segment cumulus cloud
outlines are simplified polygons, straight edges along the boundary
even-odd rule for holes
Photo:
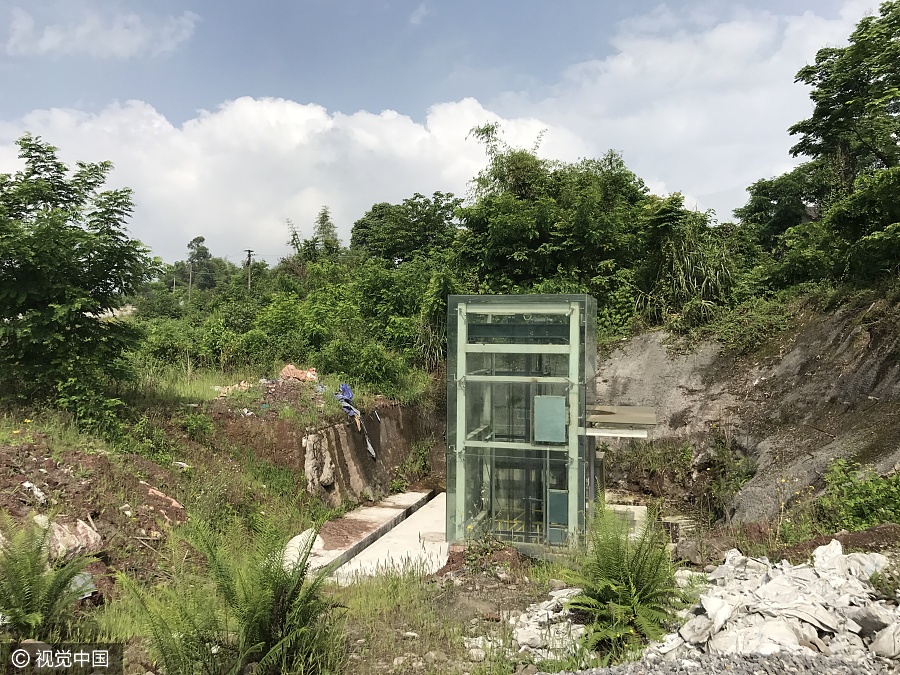
[[[36,111],[15,122],[0,123],[0,173],[17,169],[13,141],[27,129],[60,147],[65,161],[111,159],[116,165],[113,183],[134,187],[137,207],[130,230],[168,261],[184,258],[186,245],[194,236],[204,235],[213,253],[239,261],[244,248],[252,248],[273,262],[287,252],[285,219],[291,218],[307,237],[320,207],[327,204],[346,243],[353,222],[377,201],[397,202],[418,192],[428,195],[437,190],[464,195],[468,181],[485,165],[484,149],[467,137],[472,127],[491,121],[500,122],[511,145],[530,147],[542,129],[548,130],[540,149],[543,156],[571,161],[615,149],[623,152],[626,162],[656,193],[682,191],[691,207],[715,209],[723,221],[745,201],[745,187],[759,178],[778,174],[790,167],[788,126],[810,114],[806,90],[793,82],[793,76],[824,45],[841,44],[861,17],[876,8],[874,2],[849,0],[836,18],[827,19],[813,13],[780,15],[743,9],[738,5],[708,5],[705,11],[676,13],[664,7],[619,25],[611,56],[571,65],[550,88],[508,92],[484,103],[471,98],[432,105],[421,123],[394,111],[343,113],[282,99],[238,98],[176,126],[147,102],[135,101],[111,105],[97,113],[58,109]]]
[[[273,262],[288,252],[285,219],[290,218],[307,237],[321,205],[329,206],[343,240],[348,241],[352,224],[378,201],[398,202],[418,192],[428,195],[438,190],[464,193],[468,181],[485,165],[484,151],[475,140],[465,140],[472,126],[500,119],[472,98],[433,106],[422,124],[395,112],[328,113],[324,108],[281,99],[240,98],[223,104],[218,110],[204,112],[178,128],[150,105],[136,100],[111,106],[97,114],[59,109],[33,112],[18,124],[0,126],[0,171],[14,170],[9,164],[14,138],[26,128],[58,146],[65,162],[111,160],[117,165],[111,183],[134,187],[137,209],[131,225],[131,232],[167,260],[184,258],[186,245],[194,236],[204,235],[213,253],[238,259],[241,249],[252,248]],[[550,127],[543,147],[555,155],[575,159],[586,151],[579,139],[567,131]],[[546,124],[533,118],[503,119],[509,141],[530,145]]]
[[[714,208],[721,220],[731,219],[731,210],[745,202],[745,187],[757,179],[778,174],[791,164],[787,151],[797,141],[786,132],[788,127],[812,113],[807,89],[793,82],[795,72],[815,58],[816,51],[823,46],[842,44],[861,17],[877,9],[877,1],[853,0],[845,3],[837,18],[827,19],[810,12],[775,14],[732,4],[707,5],[690,11],[675,11],[664,4],[651,13],[622,22],[612,42],[616,50],[608,57],[571,65],[553,87],[540,92],[508,92],[488,104],[501,115],[511,111],[531,115],[570,130],[586,140],[595,154],[611,147],[623,152],[627,164],[651,184],[692,194],[700,208]]]
[[[14,56],[87,55],[94,58],[110,58],[127,59],[142,55],[156,56],[172,52],[191,37],[199,17],[196,13],[187,10],[179,16],[170,16],[160,19],[144,17],[134,13],[118,14],[107,18],[96,12],[88,12],[69,22],[39,24],[35,16],[20,8],[13,8],[6,48],[7,54]]]

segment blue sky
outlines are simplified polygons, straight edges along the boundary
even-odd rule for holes
[[[807,92],[792,77],[822,46],[842,44],[860,17],[877,10],[877,0],[761,0],[741,2],[539,1],[261,0],[257,2],[81,0],[35,2],[0,0],[0,173],[17,169],[14,140],[28,130],[58,146],[65,161],[110,159],[117,165],[111,183],[133,187],[137,206],[130,230],[167,261],[184,258],[187,241],[202,234],[214,254],[239,260],[242,249],[250,247],[272,262],[287,252],[287,217],[307,234],[320,207],[328,204],[345,241],[352,225],[372,204],[440,190],[464,194],[467,182],[484,163],[483,151],[466,133],[474,125],[498,120],[510,143],[529,146],[544,128],[543,155],[570,161],[616,149],[657,194],[681,191],[698,209],[714,208],[722,221],[744,202],[746,185],[790,168],[788,126],[810,114]]]

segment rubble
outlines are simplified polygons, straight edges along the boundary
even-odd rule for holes
[[[833,655],[861,663],[880,657],[895,659],[900,657],[900,611],[896,606],[874,600],[875,594],[869,582],[870,577],[887,566],[889,560],[880,553],[843,553],[840,542],[835,540],[814,550],[811,564],[793,565],[786,561],[772,564],[767,558],[750,558],[733,549],[727,553],[724,563],[707,575],[710,585],[701,593],[698,603],[684,615],[687,622],[661,642],[650,646],[644,654],[645,661],[695,659],[705,655],[768,655],[782,653],[805,655]]]

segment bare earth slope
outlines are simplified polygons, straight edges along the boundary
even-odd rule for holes
[[[704,343],[688,354],[668,354],[665,332],[644,333],[623,343],[599,365],[597,383],[598,402],[656,407],[659,423],[650,436],[657,439],[685,439],[708,444],[712,427],[732,435],[732,441],[758,459],[758,473],[735,498],[734,519],[742,521],[766,520],[776,515],[784,498],[809,485],[821,486],[821,477],[830,460],[841,457],[872,465],[881,472],[891,471],[900,459],[900,308],[879,301],[862,307],[844,307],[826,315],[807,309],[796,317],[795,328],[774,339],[758,353],[740,359],[723,354],[716,343]]]

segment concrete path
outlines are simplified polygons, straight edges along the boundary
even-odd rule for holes
[[[372,506],[356,509],[335,520],[324,523],[319,533],[319,539],[310,554],[310,565],[314,570],[333,564],[341,565],[367,547],[403,520],[426,504],[431,496],[431,492],[410,492],[393,495]]]
[[[385,570],[411,568],[425,574],[434,573],[447,562],[449,549],[445,535],[446,513],[446,493],[441,493],[360,552],[333,573],[333,577],[340,583],[350,583],[358,576],[371,576]]]

